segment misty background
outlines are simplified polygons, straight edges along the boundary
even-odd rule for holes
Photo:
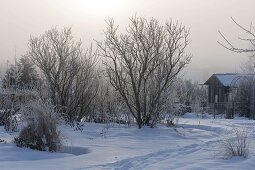
[[[218,32],[219,29],[232,43],[240,45],[238,39],[242,31],[230,20],[231,15],[237,22],[246,27],[248,27],[253,20],[255,1],[251,0],[242,1],[238,0],[225,1],[219,0],[128,0],[40,0],[0,0],[0,60],[1,76],[6,70],[7,60],[13,64],[16,50],[16,57],[18,58],[26,52],[28,39],[32,36],[37,36],[54,27],[61,28],[71,26],[75,39],[81,39],[84,46],[88,46],[92,43],[96,45],[95,40],[103,40],[103,31],[106,27],[105,19],[113,18],[120,27],[120,30],[125,30],[131,16],[135,14],[149,18],[154,17],[163,23],[171,18],[175,21],[177,20],[192,30],[190,35],[191,43],[188,47],[187,52],[193,54],[192,62],[187,67],[183,74],[188,79],[193,79],[203,83],[212,73],[229,73],[240,71],[240,64],[248,60],[247,54],[238,54],[228,51],[219,45],[217,41],[222,40]]]

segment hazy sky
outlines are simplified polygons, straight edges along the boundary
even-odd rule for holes
[[[217,44],[217,40],[222,40],[217,31],[220,30],[236,44],[238,44],[237,36],[239,35],[240,31],[233,23],[230,19],[231,15],[241,24],[248,27],[255,18],[254,8],[255,6],[255,0],[158,0],[0,0],[0,67],[5,66],[7,60],[14,62],[15,45],[16,46],[17,58],[21,55],[25,53],[30,35],[38,35],[42,34],[47,30],[53,27],[61,28],[72,26],[75,38],[82,40],[85,47],[95,40],[99,40],[103,38],[103,30],[106,26],[105,21],[108,18],[114,18],[123,30],[128,23],[130,17],[136,13],[138,16],[149,17],[153,17],[159,20],[163,23],[171,18],[179,21],[191,29],[191,33],[190,38],[192,41],[187,51],[193,54],[192,62],[187,68],[185,73],[187,78],[194,78],[202,82],[212,73],[234,72],[239,69],[241,63],[247,60],[247,56],[243,54],[237,54],[227,51]]]

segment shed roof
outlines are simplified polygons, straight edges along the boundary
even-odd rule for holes
[[[214,74],[218,80],[222,83],[223,86],[232,86],[235,80],[236,80],[241,76],[243,75],[239,74],[232,74],[229,73],[225,74]]]
[[[255,75],[255,74],[248,74],[232,73],[226,73],[224,74],[214,74],[203,84],[205,85],[209,85],[212,79],[214,79],[218,80],[219,83],[223,86],[227,87],[234,86],[238,80],[244,77],[254,77]]]

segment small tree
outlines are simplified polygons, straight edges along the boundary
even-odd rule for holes
[[[126,33],[122,34],[117,33],[118,28],[115,25],[113,20],[108,21],[108,26],[105,32],[105,40],[98,44],[101,54],[104,58],[105,70],[111,84],[119,93],[122,97],[131,114],[134,116],[140,129],[144,125],[150,125],[153,127],[157,121],[162,108],[163,93],[166,92],[169,87],[174,81],[176,77],[186,64],[190,63],[190,55],[185,54],[185,50],[189,42],[188,38],[189,30],[177,22],[171,21],[162,26],[157,20],[153,19],[148,20],[144,18],[132,17]]]
[[[20,78],[22,74],[22,68],[17,66],[18,65],[13,65],[11,64],[9,68],[7,68],[5,75],[4,79],[3,77],[2,87],[5,89],[12,89],[10,88],[14,89],[18,88],[20,82]]]
[[[39,76],[35,68],[35,66],[31,60],[26,56],[22,56],[17,64],[18,67],[21,68],[21,74],[19,78],[19,86],[24,89],[32,89],[36,87],[39,82]]]

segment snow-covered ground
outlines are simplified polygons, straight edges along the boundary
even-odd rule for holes
[[[40,169],[47,170],[57,170],[72,169],[76,170],[87,169],[117,169],[121,170],[130,169],[156,169],[192,169],[196,170],[203,169],[253,169],[255,165],[255,149],[254,145],[255,135],[253,128],[255,124],[254,120],[240,119],[229,120],[221,119],[201,119],[193,114],[186,114],[184,117],[179,119],[179,124],[177,128],[171,128],[160,125],[156,128],[152,129],[147,127],[140,129],[133,127],[120,126],[116,124],[107,129],[104,124],[86,123],[83,128],[83,131],[76,131],[71,127],[62,125],[61,128],[63,135],[65,147],[61,153],[52,153],[36,151],[25,148],[18,148],[11,142],[16,134],[7,134],[1,126],[0,128],[0,139],[6,140],[8,144],[0,143],[0,169],[27,169],[36,170]],[[241,128],[247,126],[250,130],[250,152],[248,158],[236,157],[229,159],[223,159],[219,153],[221,152],[220,141],[228,135],[227,132],[233,128]]]

